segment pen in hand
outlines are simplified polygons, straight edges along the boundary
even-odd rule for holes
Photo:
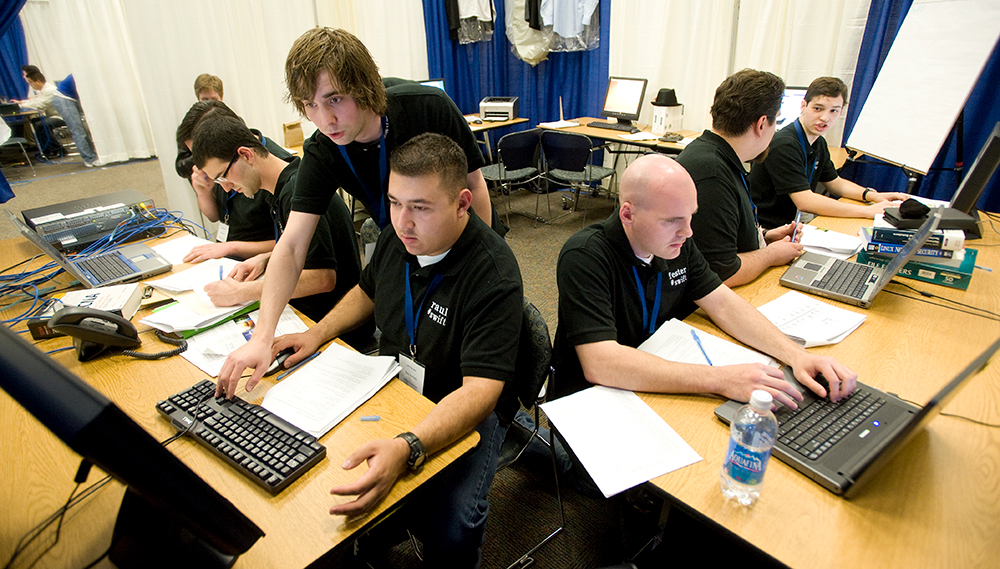
[[[692,329],[691,334],[695,342],[703,355],[709,366],[713,366],[714,365],[708,355],[704,348],[699,336],[698,337],[696,330]]]
[[[220,264],[219,267],[219,279],[220,281],[223,280],[223,265]]]
[[[801,221],[801,210],[797,210],[793,225],[791,237],[791,242],[796,244],[799,240],[799,228]]]

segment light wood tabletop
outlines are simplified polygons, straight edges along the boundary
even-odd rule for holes
[[[949,416],[938,416],[850,500],[835,496],[777,459],[770,461],[760,501],[747,509],[723,498],[719,485],[719,473],[730,429],[714,417],[713,410],[722,401],[714,396],[639,395],[703,457],[703,461],[652,480],[651,485],[663,494],[791,567],[983,567],[1000,565],[996,544],[1000,529],[1000,430]],[[839,344],[811,349],[813,353],[829,354],[859,373],[859,380],[922,405],[1000,336],[1000,322],[968,313],[973,311],[938,299],[926,298],[897,284],[889,284],[868,310],[826,300],[835,305],[868,316],[864,324]],[[971,380],[943,411],[993,424],[1000,423],[1000,367],[993,363]],[[976,269],[967,292],[903,278],[895,279],[948,299],[1000,314],[1000,285],[996,273]],[[777,284],[784,266],[770,269],[752,283],[734,289],[756,307],[791,290]],[[977,265],[1000,270],[1000,236],[987,225],[984,239],[966,242],[978,251]],[[871,220],[821,218],[811,224],[853,235]],[[700,329],[728,338],[698,311],[686,321]]]
[[[614,143],[649,148],[661,152],[673,154],[679,153],[686,146],[678,143],[661,141],[657,139],[643,140],[628,140],[620,137],[628,132],[585,126],[592,122],[615,122],[614,120],[608,121],[607,119],[590,117],[582,117],[569,120],[581,126],[550,129],[568,132],[584,134],[591,138]],[[693,131],[682,130],[677,133],[687,138],[695,138],[701,134]],[[651,131],[649,125],[636,125],[640,131],[650,133]],[[543,128],[549,128],[540,125]]]
[[[330,488],[355,481],[365,470],[364,464],[349,472],[341,468],[342,461],[363,443],[374,438],[389,438],[409,429],[433,408],[433,403],[395,379],[319,440],[327,447],[327,457],[277,496],[270,494],[185,436],[166,447],[265,531],[266,535],[238,560],[238,567],[304,567],[341,545],[347,545],[358,531],[368,528],[402,501],[404,497],[475,445],[479,435],[474,432],[429,459],[419,474],[404,476],[376,509],[361,517],[351,519],[326,513],[333,502],[349,500],[329,495]],[[4,505],[0,510],[0,560],[7,561],[21,536],[61,506],[69,496],[80,458],[8,396],[0,390],[0,495]],[[55,353],[51,357],[106,395],[157,440],[167,439],[175,430],[155,411],[155,403],[207,377],[204,373],[178,356],[159,361],[144,361],[113,353],[85,363],[78,362],[74,350]],[[64,523],[59,543],[41,559],[35,567],[79,567],[97,558],[108,546],[124,487],[114,482],[71,510]],[[38,253],[27,241],[19,238],[0,242],[0,266],[7,267]],[[144,352],[170,349],[138,324]],[[266,377],[253,392],[241,395],[247,400],[258,404],[274,381]],[[38,349],[48,351],[70,345],[70,339],[65,337],[38,342]],[[51,530],[34,550],[35,555],[51,542]],[[85,486],[105,476],[94,468]],[[362,415],[380,415],[380,421],[359,421]],[[24,308],[8,308],[2,313],[6,319]],[[31,263],[37,267],[46,262],[44,258]],[[132,321],[138,322],[143,315],[142,310]],[[107,559],[98,566],[109,567]],[[25,329],[22,323],[13,330]]]

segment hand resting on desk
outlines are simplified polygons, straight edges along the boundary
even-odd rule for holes
[[[350,496],[357,496],[354,500],[331,507],[329,511],[330,515],[344,515],[349,516],[363,514],[379,503],[389,493],[396,481],[407,469],[407,462],[410,452],[409,446],[402,438],[378,439],[367,442],[345,460],[341,467],[347,470],[351,470],[364,462],[368,463],[368,470],[352,484],[336,487],[330,490],[331,495]]]

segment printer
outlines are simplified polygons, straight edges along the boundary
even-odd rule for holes
[[[484,97],[480,103],[480,119],[486,121],[503,121],[518,118],[518,97]]]

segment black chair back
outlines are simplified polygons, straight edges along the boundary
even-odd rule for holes
[[[547,324],[538,309],[529,301],[525,298],[523,302],[523,320],[518,352],[515,367],[520,383],[517,395],[521,403],[528,409],[535,405],[540,391],[549,375],[550,365],[552,354],[552,347]]]
[[[541,135],[541,142],[548,170],[556,169],[577,172],[582,172],[589,162],[592,146],[590,138],[583,134],[546,130]]]
[[[535,128],[529,130],[507,134],[498,141],[497,148],[498,159],[503,166],[505,170],[509,171],[538,166],[540,128]]]

